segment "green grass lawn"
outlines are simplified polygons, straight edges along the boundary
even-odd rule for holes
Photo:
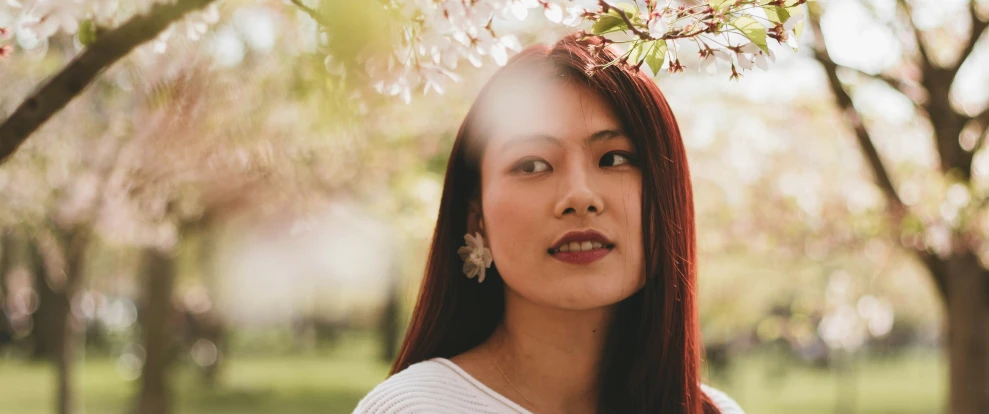
[[[912,414],[945,412],[947,389],[947,372],[941,356],[925,352],[916,352],[890,359],[861,359],[855,362],[852,368],[841,373],[834,371],[782,364],[767,355],[745,357],[738,361],[727,375],[710,379],[706,382],[728,393],[749,413],[797,413],[806,414],[827,413]]]
[[[927,353],[915,353],[889,360],[862,360],[857,363],[853,375],[840,376],[832,371],[787,366],[766,355],[752,355],[739,360],[727,374],[705,381],[733,396],[748,413],[837,413],[836,401],[840,398],[857,413],[940,413],[945,399],[946,375],[941,357]],[[387,365],[373,361],[375,348],[351,344],[337,349],[300,355],[232,357],[223,373],[220,388],[211,391],[204,389],[199,378],[188,365],[180,366],[175,375],[177,413],[245,414],[254,413],[350,413],[357,401],[387,373]],[[0,414],[53,413],[54,379],[49,365],[10,360],[0,360]],[[79,368],[78,385],[85,414],[125,413],[139,383],[125,380],[117,372],[111,359],[90,357]],[[843,394],[839,395],[839,383],[844,385]]]

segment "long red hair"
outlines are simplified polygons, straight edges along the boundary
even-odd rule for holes
[[[451,358],[480,344],[489,337],[504,314],[504,283],[495,265],[488,270],[485,283],[479,284],[461,273],[462,261],[456,252],[468,230],[469,200],[480,192],[480,159],[484,146],[480,109],[505,80],[536,67],[550,67],[552,76],[582,83],[600,95],[611,105],[640,156],[642,180],[642,221],[646,282],[644,288],[618,304],[598,374],[600,413],[719,413],[699,386],[702,351],[696,305],[696,240],[693,198],[687,158],[677,122],[666,100],[650,75],[621,64],[590,72],[589,68],[607,63],[617,55],[606,47],[595,52],[574,33],[551,46],[539,45],[526,48],[498,71],[481,91],[459,129],[447,167],[441,203],[421,289],[408,330],[390,373],[397,373],[412,364],[436,357]]]

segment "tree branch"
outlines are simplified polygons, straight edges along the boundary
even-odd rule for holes
[[[901,218],[905,211],[905,205],[898,194],[873,142],[870,134],[863,124],[861,115],[854,106],[852,99],[841,83],[837,75],[838,65],[833,62],[823,41],[823,36],[819,22],[819,15],[811,13],[809,23],[815,34],[816,44],[814,48],[814,56],[823,66],[827,74],[830,87],[835,96],[838,106],[849,115],[858,143],[862,149],[880,187],[890,204],[890,208],[894,210],[897,218]]]
[[[316,10],[306,5],[300,0],[291,0],[291,2],[317,22],[321,26],[325,27],[329,27],[330,25],[323,15],[322,15]]]
[[[976,0],[970,0],[969,9],[971,21],[971,32],[969,40],[965,45],[957,63],[954,68],[955,74],[961,66],[966,60],[970,56],[982,35],[989,27],[989,19],[983,21],[979,19]]]
[[[180,0],[174,3],[166,2],[153,7],[147,14],[135,16],[120,26],[101,35],[98,39],[32,95],[25,100],[0,126],[0,164],[6,161],[28,137],[49,119],[83,91],[100,73],[138,46],[156,37],[171,24],[189,12],[203,8],[216,0]]]
[[[907,207],[899,196],[885,166],[880,157],[869,132],[864,126],[861,116],[855,107],[851,98],[837,76],[838,65],[832,61],[828,52],[820,25],[820,10],[811,6],[808,16],[808,24],[814,32],[815,42],[813,49],[815,59],[819,61],[826,71],[831,89],[840,108],[845,111],[855,132],[857,140],[875,176],[878,185],[885,195],[894,227],[899,228],[900,224],[909,212]],[[930,271],[931,276],[943,300],[946,293],[946,282],[944,278],[943,263],[938,257],[923,249],[911,248]]]
[[[908,27],[911,31],[919,53],[921,58],[921,66],[924,73],[930,72],[928,71],[934,68],[933,62],[930,58],[927,48],[923,41],[922,33],[915,25],[912,18],[912,8],[906,0],[898,0],[897,3],[906,16],[906,20]]]
[[[638,37],[642,39],[647,39],[651,38],[649,34],[637,28],[630,19],[629,19],[624,10],[611,5],[604,0],[599,0],[598,3],[602,8],[602,12],[606,13],[610,10],[615,10],[620,18],[624,21],[630,31],[631,31]]]
[[[918,109],[923,109],[922,103],[914,98],[918,91],[913,89],[923,90],[923,86],[906,81],[885,73],[873,74],[868,73],[860,69],[842,65],[832,61],[827,53],[819,56],[815,56],[819,61],[834,65],[838,68],[849,70],[857,73],[862,76],[879,80],[885,83],[890,87],[909,99]]]

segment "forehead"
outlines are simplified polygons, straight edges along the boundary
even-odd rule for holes
[[[583,84],[558,80],[521,83],[502,88],[496,92],[491,105],[487,106],[485,117],[489,120],[488,125],[489,148],[497,151],[505,143],[519,137],[532,136],[553,136],[564,142],[571,141],[582,141],[589,135],[602,130],[621,130],[619,119],[605,99]]]

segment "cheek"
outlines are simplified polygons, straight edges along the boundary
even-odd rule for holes
[[[641,188],[641,178],[635,175],[632,179],[622,179],[614,188],[621,188],[620,193],[614,197],[617,201],[616,209],[617,213],[620,217],[620,224],[625,226],[628,235],[641,235],[641,207],[642,203]]]
[[[535,240],[532,236],[532,230],[545,222],[546,216],[540,213],[544,210],[537,196],[528,193],[522,189],[499,183],[494,183],[491,191],[484,194],[482,207],[485,221],[486,231],[491,242],[491,247],[496,256],[520,258],[519,253],[529,249]]]
[[[615,197],[620,204],[616,207],[617,223],[624,230],[625,248],[623,254],[627,263],[639,263],[639,271],[631,276],[637,279],[637,285],[641,285],[644,281],[644,250],[642,244],[643,237],[642,218],[642,206],[641,179],[626,180],[615,188],[621,188],[621,192]]]

